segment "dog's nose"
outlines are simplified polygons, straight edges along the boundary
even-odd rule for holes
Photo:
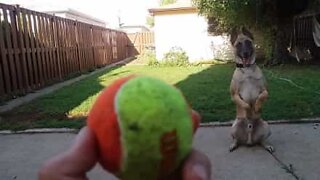
[[[245,59],[249,58],[249,52],[244,52],[243,57],[243,58],[247,58]]]

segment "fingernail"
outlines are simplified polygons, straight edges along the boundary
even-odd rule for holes
[[[204,166],[199,164],[195,164],[197,165],[194,165],[192,169],[194,174],[195,174],[199,179],[204,180],[210,179],[208,177],[208,175]]]

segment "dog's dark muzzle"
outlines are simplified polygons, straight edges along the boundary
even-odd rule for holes
[[[254,49],[253,48],[252,42],[248,40],[246,40],[246,41],[242,43],[238,43],[236,47],[237,51],[237,55],[239,56],[242,61],[243,65],[245,65],[245,66],[250,64],[251,62],[252,57]]]

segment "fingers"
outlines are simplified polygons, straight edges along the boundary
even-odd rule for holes
[[[200,152],[195,150],[193,150],[189,157],[186,160],[184,166],[182,170],[182,174],[183,180],[210,180],[211,174],[211,165],[210,161],[207,156]]]
[[[39,180],[44,180],[51,179],[49,180],[62,179],[69,179],[75,180],[86,179],[86,172],[93,168],[96,163],[98,158],[97,151],[97,146],[95,138],[93,132],[89,128],[85,127],[78,134],[74,143],[69,150],[49,160],[44,164],[40,170],[39,175]]]
[[[192,109],[192,116],[193,128],[193,132],[194,134],[200,125],[201,119],[201,118],[200,114],[196,111]]]
[[[98,160],[98,152],[97,143],[95,137],[93,133],[89,128],[85,127],[78,134],[74,143],[69,150],[49,160],[44,164],[40,170],[39,175],[39,180],[51,180],[60,179],[79,180],[86,179],[86,172],[92,169]],[[211,173],[211,165],[208,158],[203,154],[195,150],[193,150],[188,157],[184,162],[182,166],[177,173],[174,173],[172,177],[182,176],[183,180],[205,180],[210,179]],[[192,118],[196,129],[200,125],[200,116],[197,112],[193,110],[192,113]]]
[[[169,176],[168,177],[160,178],[162,180],[210,180],[211,174],[211,164],[207,156],[200,152],[196,150],[193,150],[187,158],[176,171]]]

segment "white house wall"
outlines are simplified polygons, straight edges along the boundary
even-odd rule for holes
[[[155,27],[154,25],[155,38],[156,56],[159,60],[163,59],[163,55],[169,51],[173,47],[180,47],[187,52],[187,56],[188,55],[191,62],[202,60],[219,59],[227,59],[221,55],[225,51],[221,49],[229,48],[228,40],[226,36],[218,36],[216,37],[208,36],[207,29],[207,22],[204,17],[200,16],[196,13],[184,14],[179,14],[157,15],[155,17]]]

